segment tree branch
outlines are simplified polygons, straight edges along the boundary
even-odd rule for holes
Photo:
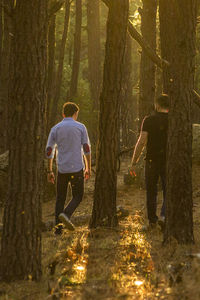
[[[54,1],[50,7],[49,10],[48,15],[49,19],[57,12],[59,11],[64,4],[65,2],[65,0],[57,0],[59,1]]]
[[[131,21],[129,19],[128,24],[128,31],[130,35],[133,39],[135,39],[145,52],[148,57],[160,68],[163,69],[164,66],[169,66],[169,62],[159,57],[152,49],[149,45],[144,39],[141,34],[137,31]]]

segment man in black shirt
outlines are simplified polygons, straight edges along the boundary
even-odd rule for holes
[[[159,177],[161,178],[163,193],[163,203],[161,211],[161,217],[165,218],[165,203],[166,181],[166,153],[167,139],[168,121],[169,99],[168,95],[163,94],[157,98],[155,106],[156,112],[152,115],[144,118],[142,123],[140,135],[136,144],[133,155],[131,164],[133,169],[137,163],[139,159],[143,149],[146,145],[146,153],[145,176],[147,196],[147,215],[148,213],[149,224],[156,224],[158,219],[156,214],[157,200],[157,185]]]

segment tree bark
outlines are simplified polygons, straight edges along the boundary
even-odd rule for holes
[[[1,153],[5,152],[8,148],[9,138],[8,130],[9,126],[8,118],[9,120],[8,105],[8,86],[10,74],[10,46],[11,34],[12,34],[10,26],[10,21],[11,21],[10,17],[5,11],[5,9],[3,9],[3,14],[2,18],[3,26],[2,30],[3,30],[2,40],[1,57],[1,61],[0,84],[0,141],[1,139],[0,147],[0,153]],[[10,3],[5,0],[2,0],[2,3],[7,9],[9,13],[9,5]]]
[[[127,34],[126,46],[125,55],[125,61],[123,73],[122,87],[121,94],[122,92],[121,99],[120,121],[121,123],[121,133],[122,145],[125,147],[129,147],[134,144],[135,140],[135,135],[134,137],[133,131],[135,130],[134,125],[134,119],[136,119],[136,113],[134,110],[134,99],[132,93],[133,84],[132,71],[133,66],[132,61],[132,41],[131,37]]]
[[[101,57],[100,34],[100,21],[99,4],[99,0],[88,0],[87,5],[87,21],[88,43],[88,57],[89,77],[91,97],[93,102],[93,110],[98,110],[99,104],[99,100],[101,84]]]
[[[141,57],[140,72],[140,83],[139,106],[139,116],[140,124],[145,116],[150,114],[154,109],[155,89],[155,65],[150,58],[146,54],[145,50],[142,49]],[[157,4],[157,0],[143,0],[143,8],[139,10],[141,15],[141,32],[142,36],[154,52],[156,53],[156,24]]]
[[[127,24],[128,19],[129,1],[127,0],[117,0],[113,1],[110,1],[109,8],[107,26],[107,35],[105,59],[104,65],[103,86],[102,92],[100,98],[99,134],[97,150],[97,165],[95,183],[94,199],[92,215],[90,223],[90,227],[105,226],[112,227],[117,225],[116,206],[117,169],[118,139],[119,118],[121,89],[126,40]]]
[[[55,41],[56,19],[56,14],[53,14],[49,22],[48,35],[48,72],[47,91],[47,131],[48,133],[51,126],[50,123],[50,115],[53,97],[54,93],[55,83]]]
[[[12,61],[13,65],[9,91],[9,102],[12,108],[10,111],[12,121],[10,125],[9,166],[9,172],[8,193],[5,205],[3,224],[3,229],[1,251],[1,277],[5,280],[33,279],[38,280],[41,275],[41,201],[43,186],[43,158],[45,135],[45,125],[46,79],[47,24],[47,0],[32,0],[28,1],[16,1],[14,8],[12,22]]]
[[[164,91],[168,93],[170,97],[169,126],[168,132],[167,159],[167,199],[166,222],[166,227],[164,237],[165,242],[169,241],[173,236],[179,243],[194,243],[193,229],[192,208],[192,135],[191,112],[191,105],[192,93],[194,85],[195,56],[196,8],[196,0],[182,0],[181,2],[177,0],[160,0],[160,22],[161,44],[162,57],[171,63],[169,67],[164,69]]]
[[[65,47],[67,38],[69,21],[70,13],[70,0],[66,0],[65,5],[65,10],[64,27],[61,44],[60,48],[58,65],[56,73],[54,95],[51,108],[50,117],[50,126],[48,127],[52,127],[56,120],[58,109],[58,104],[60,96],[60,92],[61,88],[63,71],[64,60],[65,52]]]
[[[78,79],[80,62],[81,42],[81,35],[82,15],[82,0],[76,0],[76,22],[75,26],[74,43],[74,50],[73,59],[72,72],[70,85],[69,96],[68,94],[69,99],[73,99],[77,92],[78,83]]]

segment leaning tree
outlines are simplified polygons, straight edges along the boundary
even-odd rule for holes
[[[103,226],[103,225],[111,227],[117,225],[116,210],[116,197],[117,173],[118,134],[120,105],[121,87],[126,40],[127,26],[129,7],[129,0],[117,0],[113,1],[109,0],[103,0],[109,7],[107,26],[107,36],[105,56],[103,80],[103,86],[100,98],[99,132],[99,136],[97,150],[97,162],[93,208],[92,217],[90,223],[90,227]]]
[[[12,29],[10,33],[12,36],[11,44],[12,62],[12,67],[9,92],[9,114],[11,119],[10,124],[9,158],[8,191],[4,212],[0,267],[1,277],[6,280],[23,279],[28,278],[39,279],[41,272],[41,214],[42,178],[44,142],[45,140],[45,117],[46,83],[45,77],[47,72],[46,67],[47,23],[47,0],[22,0],[20,1],[15,1],[13,6],[9,13],[12,24]]]

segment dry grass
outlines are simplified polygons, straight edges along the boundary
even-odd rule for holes
[[[200,195],[198,187],[200,174],[198,166],[194,166],[194,228],[196,245],[190,246],[180,246],[174,240],[170,245],[162,246],[162,233],[159,227],[147,232],[141,229],[146,221],[145,204],[145,192],[133,186],[123,186],[122,181],[122,173],[119,177],[118,203],[130,211],[130,215],[122,220],[116,230],[104,229],[88,230],[87,224],[78,226],[75,232],[70,233],[66,231],[62,236],[56,238],[52,232],[43,233],[43,277],[41,282],[24,281],[8,284],[0,283],[0,300],[28,300],[37,299],[41,300],[52,299],[139,299],[187,299],[196,300],[200,299],[200,259],[190,254],[200,253],[200,233],[199,229],[200,211],[199,203]],[[75,215],[91,214],[93,180],[86,188],[85,198]],[[45,220],[53,219],[54,200],[44,204],[43,211]],[[162,197],[159,193],[159,209]]]

